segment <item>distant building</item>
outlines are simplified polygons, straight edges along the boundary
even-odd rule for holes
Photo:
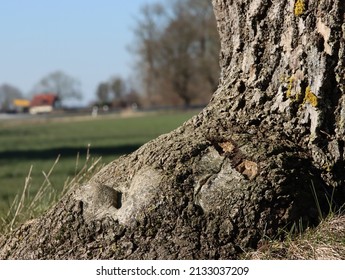
[[[29,110],[30,114],[50,113],[51,112],[56,108],[59,106],[59,99],[57,95],[52,93],[44,93],[46,94],[41,94],[35,95],[30,103],[30,108]]]
[[[26,99],[14,99],[12,102],[13,112],[18,113],[24,113],[29,111],[30,105],[30,101]]]

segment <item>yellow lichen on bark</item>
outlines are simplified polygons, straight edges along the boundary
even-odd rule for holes
[[[301,102],[302,101],[301,99],[302,95],[301,92],[297,92],[295,89],[296,84],[295,86],[296,81],[294,76],[291,76],[288,80],[288,85],[286,95],[286,97],[292,101],[293,103],[297,102]]]
[[[286,95],[288,99],[289,97],[291,100],[293,85],[294,81],[294,77],[292,76],[291,76],[288,81],[288,87]]]
[[[309,103],[314,107],[317,107],[318,103],[318,99],[316,95],[312,92],[310,86],[309,86],[306,88],[305,95],[303,102],[304,103],[308,102]]]
[[[294,11],[295,16],[300,16],[304,13],[305,9],[305,5],[304,0],[298,0],[295,2]]]

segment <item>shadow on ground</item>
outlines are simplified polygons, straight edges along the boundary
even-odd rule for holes
[[[0,159],[48,159],[55,158],[60,155],[64,157],[76,157],[77,154],[82,155],[87,153],[87,147],[61,147],[59,148],[55,148],[39,150],[16,150],[4,151],[0,152]],[[92,156],[97,156],[122,155],[130,153],[134,151],[140,147],[140,145],[123,145],[121,146],[94,147],[91,147],[89,151]]]

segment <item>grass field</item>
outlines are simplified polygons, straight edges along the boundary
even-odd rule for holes
[[[59,156],[58,161],[49,177],[49,186],[57,192],[62,189],[67,178],[73,178],[78,171],[83,167],[86,159],[88,148],[90,157],[94,159],[101,157],[101,163],[106,164],[119,156],[133,151],[146,142],[177,127],[197,112],[184,112],[149,114],[124,118],[115,115],[91,119],[69,118],[29,120],[25,121],[0,121],[0,216],[7,212],[15,196],[21,192],[31,167],[30,182],[30,191],[33,193],[37,191],[44,181],[47,174]]]

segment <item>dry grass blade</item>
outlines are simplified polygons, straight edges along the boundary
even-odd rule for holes
[[[41,201],[45,194],[49,193],[47,189],[51,184],[49,180],[49,177],[52,173],[55,167],[58,163],[60,158],[60,155],[58,155],[58,156],[47,174],[43,171],[42,172],[45,178],[39,189],[32,200],[28,207],[28,211],[33,210],[38,203],[40,201]]]
[[[32,198],[29,195],[31,184],[31,175],[33,167],[32,165],[25,180],[25,182],[23,189],[19,199],[18,194],[12,203],[6,216],[1,218],[1,233],[5,233],[11,231],[19,224],[38,216],[51,207],[64,195],[75,186],[81,184],[96,173],[102,166],[101,161],[101,157],[91,162],[91,157],[88,149],[86,160],[80,171],[76,173],[72,180],[66,179],[63,186],[62,190],[58,191],[55,189],[50,181],[50,177],[59,161],[60,156],[58,156],[47,174],[43,171],[44,180]],[[78,155],[76,164],[78,165],[79,159]]]
[[[29,184],[31,176],[31,174],[33,166],[31,164],[30,169],[28,175],[25,179],[25,182],[22,194],[18,204],[16,208],[15,214],[14,215],[11,221],[10,226],[10,230],[12,231],[15,223],[24,206],[25,201],[25,197],[28,189],[29,188]]]
[[[89,167],[88,164],[90,159],[89,150],[88,148],[87,152],[86,161],[84,165],[78,173],[76,173],[72,180],[67,179],[65,182],[62,193],[64,194],[70,189],[74,186],[79,184],[83,181],[88,179],[89,178],[103,166],[100,163],[102,159],[102,157],[97,158]]]
[[[80,154],[78,151],[77,155],[75,167],[74,176],[76,176],[78,172],[77,172],[79,164],[79,160]]]

